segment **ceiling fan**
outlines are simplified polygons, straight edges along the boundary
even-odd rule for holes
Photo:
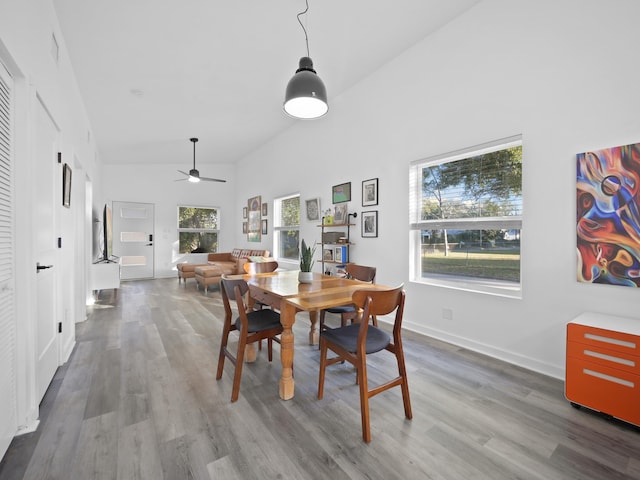
[[[205,177],[200,176],[199,171],[195,167],[195,145],[197,141],[198,143],[198,138],[190,138],[190,140],[193,144],[193,167],[188,173],[181,170],[177,171],[184,174],[187,178],[177,180],[175,181],[180,181],[187,180],[194,183],[201,181],[226,182],[226,180],[213,178]]]

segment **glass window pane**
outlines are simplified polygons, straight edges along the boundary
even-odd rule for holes
[[[180,206],[178,214],[178,228],[199,229],[206,229],[213,230],[218,229],[218,210],[214,208],[192,207],[188,207]]]
[[[515,146],[508,148],[435,165],[425,166],[422,170],[422,199],[421,220],[472,218],[509,216],[518,216],[522,214],[522,146]]]
[[[421,275],[431,277],[438,275],[471,277],[481,279],[488,279],[520,283],[520,230],[446,230],[421,230]]]
[[[179,253],[213,253],[217,252],[218,246],[218,236],[217,232],[179,232]]]
[[[296,261],[299,259],[299,230],[278,230],[278,258],[283,259],[288,259]]]

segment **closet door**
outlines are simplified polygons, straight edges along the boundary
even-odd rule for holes
[[[12,80],[4,66],[0,62],[0,393],[0,452],[0,457],[2,457],[17,430],[16,383],[16,323],[14,305],[14,276],[13,271],[14,257],[13,196],[12,124]]]

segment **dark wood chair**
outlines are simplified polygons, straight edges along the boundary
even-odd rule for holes
[[[221,280],[221,293],[225,310],[225,317],[219,355],[216,379],[219,380],[222,376],[225,358],[228,358],[235,367],[231,401],[235,402],[238,398],[246,345],[250,343],[259,342],[264,339],[268,339],[268,359],[272,362],[272,342],[277,335],[281,334],[283,330],[278,313],[270,309],[255,310],[247,312],[247,308],[244,299],[250,289],[244,280],[231,280],[223,276]],[[229,333],[237,330],[239,334],[237,350],[235,356],[228,348]],[[233,314],[230,301],[236,301],[238,316],[232,323]]]
[[[325,322],[325,315],[327,312],[341,315],[341,325],[346,326],[348,321],[354,322],[352,321],[358,317],[358,311],[353,304],[325,309],[320,312],[320,331],[326,329]],[[372,267],[355,264],[347,264],[345,269],[349,278],[369,283],[375,283],[376,272],[376,268]],[[374,314],[372,318],[373,325],[377,326],[377,319]]]
[[[347,360],[356,368],[360,392],[362,435],[365,442],[371,442],[369,399],[382,392],[396,386],[401,387],[406,419],[411,419],[412,415],[401,335],[401,328],[405,298],[404,287],[400,286],[394,289],[379,291],[357,290],[353,295],[354,305],[363,309],[363,316],[360,322],[333,329],[329,329],[320,332],[320,366],[318,392],[318,400],[323,398],[325,372],[326,366]],[[385,350],[395,354],[398,370],[398,376],[383,384],[372,388],[368,387],[367,367],[366,356]],[[369,324],[368,318],[373,315],[386,315],[395,311],[393,330],[393,338],[386,332],[375,326]],[[336,353],[337,357],[327,358],[328,349]]]

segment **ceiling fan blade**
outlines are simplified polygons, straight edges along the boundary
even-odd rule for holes
[[[200,180],[205,181],[219,182],[226,183],[226,180],[213,178],[205,177],[200,177]]]
[[[174,180],[174,182],[179,182],[188,180],[186,179],[188,178],[184,178],[180,179]]]
[[[183,174],[188,177],[189,175],[189,174],[181,170],[177,170],[178,172]]]

